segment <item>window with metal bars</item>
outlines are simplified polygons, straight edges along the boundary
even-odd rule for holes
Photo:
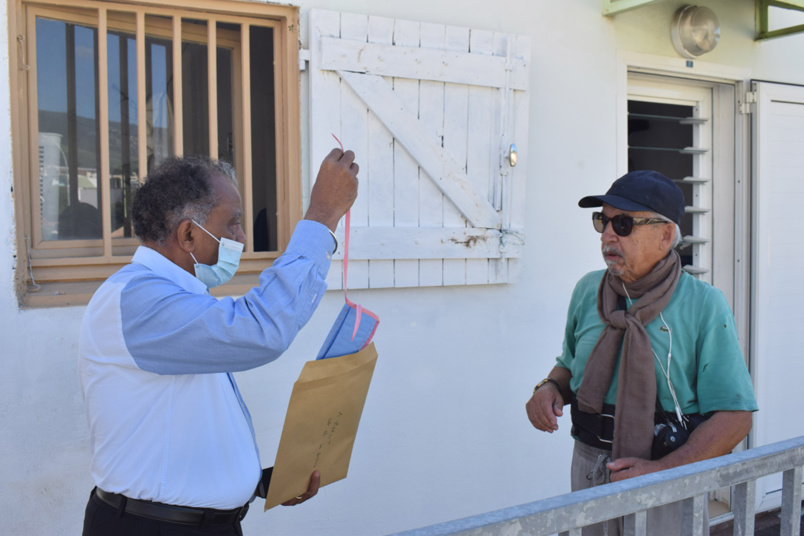
[[[27,245],[18,286],[24,305],[85,304],[97,284],[127,262],[139,243],[133,234],[130,213],[133,196],[155,166],[173,155],[207,155],[234,164],[243,197],[247,242],[239,277],[222,293],[236,293],[247,286],[285,246],[295,221],[301,217],[297,8],[256,3],[217,1],[175,2],[170,6],[150,0],[131,3],[47,0],[15,3],[10,13],[19,51],[11,82],[19,97],[13,137],[21,151],[15,151],[15,186],[17,191],[18,235]]]

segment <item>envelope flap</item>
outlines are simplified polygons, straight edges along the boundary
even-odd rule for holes
[[[314,381],[319,379],[344,373],[359,367],[369,361],[377,358],[377,354],[373,341],[368,346],[356,353],[333,358],[319,360],[309,361],[304,365],[297,382]]]

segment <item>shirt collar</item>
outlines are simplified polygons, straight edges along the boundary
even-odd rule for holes
[[[142,265],[149,269],[157,275],[167,278],[189,292],[200,294],[204,294],[208,293],[207,286],[194,276],[155,250],[146,246],[140,245],[132,258],[132,263],[137,263]]]

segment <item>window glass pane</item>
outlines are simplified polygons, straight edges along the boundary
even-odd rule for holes
[[[254,238],[254,251],[274,251],[278,249],[277,236],[277,179],[275,113],[275,100],[274,69],[265,67],[274,65],[273,32],[271,28],[252,26],[250,30],[251,86],[251,103],[253,190]]]
[[[144,64],[145,70],[145,102],[146,166],[139,166],[139,135],[137,65],[137,46],[135,34],[112,30],[108,34],[110,165],[112,236],[116,238],[134,236],[131,221],[131,206],[134,194],[147,173],[164,160],[174,154],[173,127],[173,88],[172,41],[165,37],[153,35],[149,28],[156,18],[146,17],[146,28]],[[135,27],[136,21],[134,15],[114,13],[114,21],[121,21],[130,27]]]
[[[43,240],[96,239],[102,238],[101,201],[98,166],[100,162],[98,33],[93,24],[38,17],[36,26],[41,228]],[[145,17],[145,55],[137,58],[136,16],[129,12],[111,11],[108,16],[106,77],[108,94],[109,174],[109,217],[113,239],[133,238],[131,207],[135,193],[150,171],[175,152],[172,18],[149,15]],[[241,176],[243,171],[243,113],[251,114],[252,191],[242,192],[254,218],[245,231],[254,235],[254,251],[276,251],[278,247],[276,104],[274,65],[274,33],[272,27],[250,26],[250,65],[240,64],[241,25],[237,23],[217,23],[216,72],[213,76],[217,97],[216,157],[234,164]],[[209,76],[208,72],[207,21],[183,18],[182,23],[182,88],[176,88],[182,93],[182,153],[186,155],[210,155]],[[241,71],[250,70],[250,109],[242,110]],[[139,96],[138,61],[145,73],[145,96]],[[144,140],[140,140],[140,112],[144,113]],[[146,162],[139,162],[143,151]]]
[[[101,238],[100,193],[98,186],[98,173],[97,68],[97,31],[93,28],[65,22],[36,18],[37,86],[40,178],[39,188],[42,241]]]
[[[109,141],[111,223],[112,235],[116,238],[133,236],[131,220],[131,206],[134,194],[140,184],[141,176],[138,163],[137,86],[136,40],[133,34],[111,31],[107,34],[108,60]],[[132,25],[134,18],[130,16]]]
[[[234,122],[233,111],[234,71],[232,50],[218,45],[217,50],[217,86],[218,104],[217,108],[218,122],[218,153],[217,158],[233,164],[235,163],[234,146]],[[218,31],[220,36],[222,25],[219,25]],[[226,32],[231,35],[233,31]]]
[[[149,171],[156,167],[164,160],[173,155],[173,111],[172,98],[173,48],[171,40],[147,37],[145,50],[146,80],[146,120],[148,167]]]
[[[208,51],[206,42],[182,42],[183,103],[183,123],[184,155],[210,155]],[[217,137],[218,153],[215,157],[234,164],[233,87],[233,57],[231,48],[218,45],[216,58],[217,70],[215,74],[217,97],[217,120],[218,126]],[[185,20],[184,25],[194,30],[197,36],[200,27],[205,34],[207,25],[206,21]],[[233,34],[231,27],[239,30],[239,26],[218,24],[218,32],[225,30],[231,40]]]
[[[184,155],[209,155],[208,63],[207,56],[207,47],[205,43],[182,42],[182,71],[183,127]],[[184,25],[196,25],[206,28],[206,23],[202,21],[184,21]]]
[[[693,116],[695,110],[690,106],[629,100],[628,105],[629,117],[628,126],[629,154],[629,171],[645,169],[655,170],[674,180],[679,181],[693,174],[693,155],[679,153],[679,149],[693,146],[693,126],[679,121]],[[692,214],[683,214],[680,227],[684,236],[694,234]],[[684,195],[686,205],[692,205],[693,196],[692,187],[689,183],[677,182]],[[683,266],[692,264],[692,247],[683,246],[679,248]]]

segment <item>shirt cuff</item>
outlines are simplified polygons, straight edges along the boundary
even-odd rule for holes
[[[332,234],[328,227],[318,222],[310,220],[300,220],[296,225],[295,229],[287,248],[285,254],[295,254],[313,259],[322,274],[326,274],[329,268],[334,245]]]

